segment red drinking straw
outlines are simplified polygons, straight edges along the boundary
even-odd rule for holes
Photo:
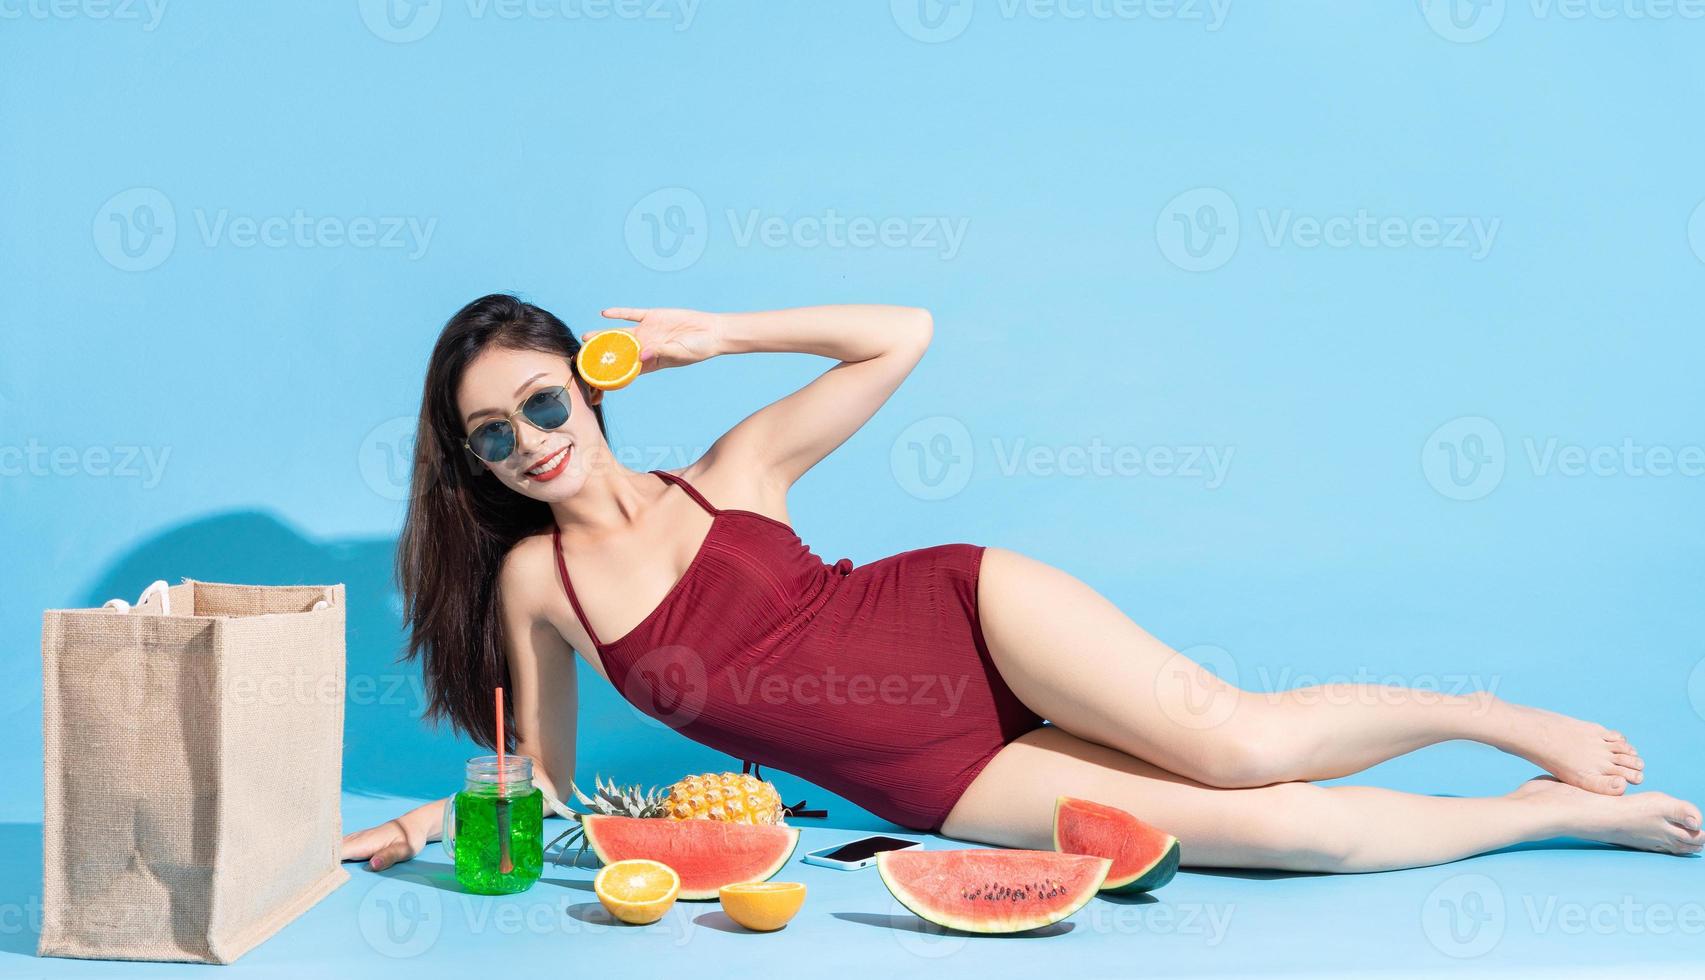
[[[496,745],[498,769],[499,796],[504,796],[505,782],[504,776],[505,764],[504,702],[503,689],[499,686],[495,691]]]
[[[496,741],[499,795],[496,805],[500,836],[500,854],[499,871],[503,874],[511,874],[513,869],[509,846],[508,820],[502,818],[507,816],[506,778],[505,771],[504,692],[502,687],[496,687],[495,693]]]

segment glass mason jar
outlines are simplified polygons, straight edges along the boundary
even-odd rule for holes
[[[495,755],[473,757],[467,761],[464,788],[444,807],[443,847],[454,863],[456,880],[468,891],[479,894],[508,894],[526,891],[541,875],[543,860],[543,792],[532,784],[532,760],[524,756],[506,755],[501,772]]]

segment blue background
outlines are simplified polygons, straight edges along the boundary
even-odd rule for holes
[[[904,387],[864,429],[794,488],[792,523],[827,561],[960,540],[1015,548],[1079,574],[1162,638],[1253,689],[1337,679],[1480,688],[1619,726],[1646,755],[1650,788],[1704,798],[1705,675],[1701,635],[1705,252],[1699,60],[1705,21],[1635,0],[1584,13],[1536,0],[1449,11],[1440,3],[1067,3],[738,3],[615,5],[454,0],[389,11],[376,2],[119,7],[6,4],[0,31],[1,176],[0,405],[0,773],[9,893],[39,888],[41,610],[133,597],[154,578],[350,586],[349,826],[454,789],[469,746],[419,724],[418,670],[392,663],[401,639],[390,560],[405,506],[400,470],[431,339],[450,312],[485,291],[515,290],[584,330],[607,305],[748,309],[843,301],[919,304],[935,312],[935,345]],[[756,355],[651,376],[610,399],[613,440],[634,468],[683,466],[731,424],[829,366],[802,355]],[[651,783],[731,762],[644,721],[588,673],[577,771]],[[1446,745],[1383,766],[1360,780],[1425,792],[1503,793],[1532,768],[1479,746]],[[1625,934],[1506,942],[1477,963],[1682,957],[1687,943]],[[1229,458],[1221,480],[1144,455],[1147,467],[1068,473],[1054,465],[1094,447]],[[1605,897],[1640,888],[1639,868],[1697,896],[1697,863],[1600,853]],[[853,217],[903,223],[888,242],[824,243],[819,224]],[[1456,963],[1422,941],[1411,905],[1363,935],[1421,944],[1408,963]],[[1320,244],[1306,222],[1364,216],[1385,232]],[[841,829],[879,823],[786,776],[784,795],[828,802]],[[1550,453],[1566,446],[1616,451],[1573,476]],[[1262,881],[1228,899],[1258,915],[1283,886]],[[1652,446],[1693,460],[1692,474],[1647,472]],[[1255,969],[1267,931],[1237,931]],[[1172,969],[1221,966],[1184,946]]]

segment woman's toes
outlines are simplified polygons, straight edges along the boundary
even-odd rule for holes
[[[1689,803],[1679,800],[1675,800],[1666,816],[1669,821],[1684,829],[1696,835],[1700,835],[1702,825],[1701,820],[1701,814],[1698,808]]]
[[[1610,775],[1617,776],[1623,779],[1628,784],[1637,785],[1643,782],[1643,774],[1640,770],[1621,766],[1617,766],[1612,768]]]
[[[1622,776],[1607,772],[1582,774],[1577,778],[1567,780],[1574,785],[1597,794],[1613,796],[1621,796],[1627,789],[1627,780]]]
[[[1644,761],[1637,755],[1624,752],[1612,752],[1612,762],[1617,766],[1638,771],[1644,771]]]

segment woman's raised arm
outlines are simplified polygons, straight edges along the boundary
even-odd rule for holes
[[[720,354],[755,352],[797,352],[834,358],[841,362],[799,390],[755,412],[729,430],[706,452],[705,465],[735,461],[739,470],[761,474],[780,493],[852,435],[883,405],[921,358],[932,336],[933,324],[929,311],[920,308],[877,305],[839,305],[745,313],[711,314],[688,310],[614,308],[604,311],[605,317],[635,321],[635,333],[645,351],[644,371],[690,363]]]

